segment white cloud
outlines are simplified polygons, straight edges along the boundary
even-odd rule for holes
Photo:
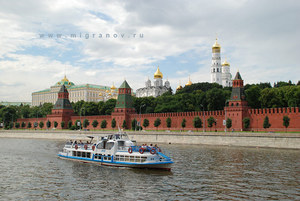
[[[135,89],[144,86],[145,77],[151,77],[155,69],[150,69],[166,59],[169,66],[163,66],[165,75],[167,75],[173,87],[178,86],[178,80],[182,80],[182,86],[186,83],[190,74],[192,82],[210,81],[211,46],[217,32],[222,49],[222,58],[227,57],[231,65],[233,77],[238,68],[247,83],[284,80],[297,81],[300,70],[298,66],[298,53],[300,28],[296,19],[300,18],[300,2],[291,0],[285,1],[252,1],[242,0],[206,1],[179,1],[174,0],[158,1],[100,1],[96,0],[87,2],[82,0],[70,1],[63,0],[49,1],[30,0],[25,3],[18,1],[1,1],[0,6],[0,65],[1,77],[0,89],[3,100],[30,100],[31,92],[47,88],[63,77],[65,67],[70,79],[76,83],[92,83],[106,85],[111,85],[114,81],[116,86],[126,78],[131,86]],[[38,33],[53,33],[72,34],[84,33],[125,34],[143,33],[144,38],[76,39],[39,39]],[[190,51],[195,56],[199,55],[199,59],[191,67],[187,57],[179,60],[184,70],[172,69],[174,60],[170,59]]]

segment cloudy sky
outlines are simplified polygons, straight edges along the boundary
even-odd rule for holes
[[[233,77],[238,69],[246,83],[285,81],[297,82],[300,78],[299,52],[300,42],[300,1],[296,0],[155,0],[102,1],[60,0],[43,1],[36,0],[0,0],[0,101],[31,101],[31,92],[48,88],[63,78],[65,72],[69,80],[77,84],[87,83],[111,86],[113,82],[118,88],[125,78],[134,90],[143,86],[148,77],[152,80],[158,64],[164,76],[164,80],[169,79],[174,90],[180,82],[184,86],[190,75],[192,83],[210,81],[211,47],[215,41],[216,35],[222,48],[222,61],[226,58],[230,63]]]

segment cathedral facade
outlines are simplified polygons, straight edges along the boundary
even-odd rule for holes
[[[225,58],[225,60],[222,64],[221,61],[221,47],[217,40],[217,38],[213,46],[212,47],[212,55],[211,74],[211,83],[217,83],[223,86],[224,87],[231,87],[232,85],[232,76],[230,72],[230,65]]]
[[[136,97],[151,97],[149,96],[157,97],[170,90],[170,83],[171,82],[167,81],[163,84],[163,75],[160,71],[159,67],[158,66],[157,70],[154,75],[154,82],[152,87],[151,82],[149,79],[145,82],[145,86],[144,88],[140,88],[136,90]]]

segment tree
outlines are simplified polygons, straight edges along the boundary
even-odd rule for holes
[[[211,117],[207,119],[209,129],[210,128],[211,128],[216,121],[215,121],[214,117]]]
[[[243,119],[244,128],[247,129],[250,127],[250,119],[247,117]]]
[[[31,128],[32,126],[31,122],[29,122],[28,121],[27,128]]]
[[[24,129],[26,125],[25,122],[22,122],[21,125],[22,128]]]
[[[123,129],[126,129],[127,127],[127,123],[125,119],[124,120],[122,126]]]
[[[158,118],[154,121],[154,125],[157,129],[158,131],[159,124],[160,126],[161,122],[160,118]]]
[[[183,128],[183,131],[186,126],[186,119],[184,117],[181,123],[181,127]]]
[[[54,128],[57,128],[58,124],[58,122],[54,121]]]
[[[137,120],[134,118],[131,122],[131,129],[134,130],[136,129],[137,125]]]
[[[230,129],[232,126],[232,120],[229,118],[227,118],[226,121],[226,128]]]
[[[71,129],[72,125],[73,125],[71,119],[68,123],[67,128],[70,129]]]
[[[14,127],[14,123],[12,122],[10,122],[9,125],[9,129],[12,129]]]
[[[97,120],[94,120],[92,123],[92,125],[94,129],[95,131],[95,129],[98,125],[99,124]]]
[[[38,122],[34,122],[34,128],[37,128],[38,124]]]
[[[113,129],[113,131],[116,126],[116,121],[114,117],[111,122],[111,126]]]
[[[267,129],[268,128],[272,125],[269,123],[269,119],[267,115],[264,119],[263,126],[263,128]]]
[[[65,121],[62,121],[61,124],[61,125],[62,130],[65,126]]]
[[[42,129],[44,126],[44,122],[42,121],[39,122],[39,127]]]
[[[224,91],[224,90],[216,88],[214,88],[206,92],[206,97],[208,104],[208,110],[222,110],[224,107],[225,102],[228,97],[225,96]]]
[[[46,122],[46,126],[48,130],[51,126],[51,122],[49,120]]]
[[[288,116],[284,116],[283,119],[283,125],[286,129],[286,133],[287,132],[287,128],[288,128],[290,122],[290,118]]]
[[[143,122],[143,126],[146,130],[146,127],[150,126],[149,125],[149,120],[148,119],[144,119]]]
[[[262,89],[256,85],[254,85],[249,88],[250,89],[245,90],[245,92],[246,100],[248,101],[248,105],[252,108],[260,108],[261,106],[261,102],[259,100],[260,94],[261,96],[261,91]]]
[[[106,120],[102,120],[101,124],[101,128],[104,129],[107,127],[107,121]]]
[[[84,119],[83,123],[83,127],[86,128],[87,128],[87,127],[89,124],[89,120],[88,119]]]
[[[170,117],[169,116],[166,120],[166,124],[169,129],[170,129],[172,121]]]
[[[202,122],[199,116],[195,117],[193,120],[193,124],[194,128],[196,128],[198,132],[198,127],[199,128],[203,127],[202,126]]]
[[[19,128],[20,127],[20,123],[18,122],[15,123],[15,128]]]

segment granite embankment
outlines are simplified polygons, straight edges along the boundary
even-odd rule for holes
[[[227,146],[259,147],[274,148],[300,149],[300,133],[258,133],[236,132],[196,132],[167,132],[163,131],[157,132],[150,131],[144,132],[138,132],[128,131],[130,138],[138,142],[151,143],[161,143],[184,144],[214,145]],[[73,138],[83,138],[86,136],[91,135],[97,138],[97,136],[104,136],[113,133],[113,131],[73,131],[65,130],[67,131],[57,130],[30,130],[32,131],[24,130],[0,130],[0,137],[13,138],[21,138],[44,139],[50,139],[67,140]]]

